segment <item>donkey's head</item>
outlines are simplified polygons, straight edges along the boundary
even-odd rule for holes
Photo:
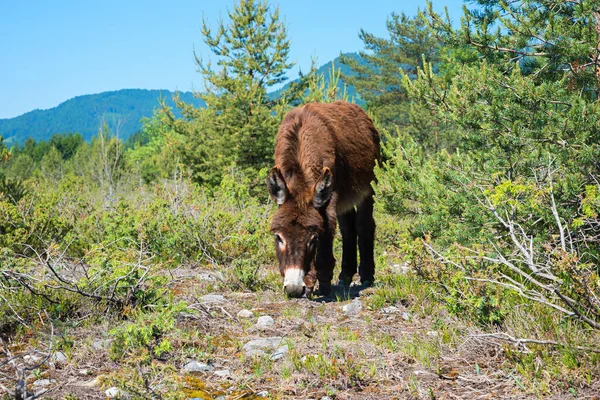
[[[332,195],[332,174],[329,168],[323,168],[321,175],[313,186],[298,184],[294,185],[295,192],[291,192],[282,172],[277,166],[270,171],[267,181],[267,185],[272,198],[279,206],[274,216],[271,228],[275,241],[275,247],[281,275],[284,279],[283,286],[285,293],[291,297],[301,297],[311,291],[316,283],[314,273],[309,275],[318,249],[319,236],[326,230],[326,218],[324,210]]]

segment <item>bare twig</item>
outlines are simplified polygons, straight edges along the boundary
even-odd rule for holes
[[[571,348],[586,352],[600,353],[600,349],[591,347],[581,346],[572,346],[568,344],[555,341],[547,340],[543,340],[524,338],[515,338],[505,333],[489,333],[487,334],[474,334],[469,336],[471,337],[478,338],[489,337],[511,342],[517,345],[524,344],[534,344],[550,346],[555,347],[564,347]]]

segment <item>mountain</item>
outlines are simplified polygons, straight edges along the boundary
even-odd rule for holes
[[[112,133],[117,135],[124,140],[141,129],[142,125],[140,120],[144,117],[151,117],[153,113],[159,106],[159,98],[163,100],[176,111],[172,98],[174,93],[167,90],[124,89],[94,94],[78,96],[64,102],[53,108],[44,110],[33,110],[17,117],[6,119],[0,119],[0,136],[4,137],[5,145],[20,144],[30,137],[36,140],[47,140],[55,133],[78,132],[88,141],[97,134],[99,129],[103,122],[107,123]],[[198,107],[204,106],[203,101],[197,98],[190,92],[180,92],[181,99]],[[318,69],[318,73],[323,73],[327,82],[329,81],[332,62],[328,62]],[[349,68],[340,63],[337,57],[333,62],[336,69],[341,69],[343,73],[350,73]],[[348,99],[359,99],[353,87],[347,87]],[[283,86],[280,90],[270,93],[270,97],[275,97],[287,86]],[[355,53],[351,56],[359,57]]]
[[[54,133],[80,132],[85,140],[89,140],[98,133],[98,129],[105,120],[113,133],[124,139],[140,130],[142,117],[151,117],[155,109],[159,107],[159,99],[163,99],[169,105],[174,106],[172,98],[174,93],[166,90],[124,89],[96,94],[78,96],[64,102],[56,107],[45,110],[35,110],[14,118],[0,119],[0,133],[5,139],[5,143],[21,143],[26,139],[30,137],[36,140],[47,140]],[[183,100],[199,107],[205,104],[199,99],[195,98],[191,92],[183,92],[179,94]]]

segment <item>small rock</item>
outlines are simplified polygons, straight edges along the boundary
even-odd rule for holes
[[[362,305],[359,300],[355,300],[350,303],[345,305],[344,305],[342,309],[344,313],[348,316],[353,316],[359,313],[362,309]]]
[[[411,314],[408,312],[402,312],[401,317],[405,320],[409,321],[411,318]]]
[[[225,369],[226,370],[218,370],[213,372],[214,374],[215,375],[219,377],[229,377],[231,375],[230,371]]]
[[[405,263],[401,264],[393,264],[391,267],[392,270],[398,273],[402,274],[406,274],[410,272],[410,267]]]
[[[434,373],[428,371],[422,370],[416,370],[412,372],[412,375],[417,379],[421,381],[431,381],[439,379],[438,375]]]
[[[59,351],[60,352],[56,352],[52,357],[53,362],[56,364],[66,364],[68,359],[67,360],[67,356],[64,353]]]
[[[82,376],[86,376],[90,375],[90,370],[88,369],[80,369],[78,372],[79,375]]]
[[[246,351],[246,355],[249,356],[253,357],[254,356],[262,356],[266,354],[265,351],[258,349],[253,349],[255,350],[250,350]]]
[[[429,331],[425,334],[427,334],[427,336],[434,337],[438,337],[439,335],[440,334],[436,331]]]
[[[198,362],[196,361],[189,361],[182,369],[183,373],[202,372],[208,372],[214,369],[213,368],[213,367],[207,364]]]
[[[27,355],[24,356],[23,359],[25,362],[32,364],[36,364],[40,362],[41,360],[45,358],[45,355],[43,355],[40,353],[35,352],[35,353]]]
[[[116,387],[112,387],[108,389],[105,392],[106,397],[110,399],[118,398],[127,399],[130,397],[127,393],[121,390]]]
[[[328,396],[324,396],[319,400],[330,400],[332,399]]]
[[[261,329],[267,328],[273,325],[274,325],[274,321],[272,317],[268,316],[262,316],[258,318],[258,320],[256,326]]]
[[[288,353],[289,349],[287,345],[283,345],[278,348],[275,353],[271,355],[270,359],[274,361],[280,359],[285,356],[286,353]]]
[[[111,345],[112,343],[112,339],[97,339],[99,340],[95,340],[92,344],[92,348],[95,350],[99,351],[108,349]]]
[[[381,309],[381,312],[385,314],[390,314],[395,313],[399,311],[399,308],[398,308],[394,306],[390,306]]]
[[[225,297],[221,295],[215,294],[208,294],[201,297],[201,302],[204,303],[220,303],[225,302],[227,301]]]
[[[237,313],[237,316],[240,318],[251,318],[255,315],[254,314],[251,310],[243,309]]]
[[[278,349],[281,343],[282,339],[281,337],[272,337],[270,338],[261,338],[252,340],[245,344],[242,349],[245,351],[246,355],[255,355],[264,354],[264,350],[273,350]]]
[[[202,281],[215,281],[219,278],[218,277],[211,273],[207,273],[205,272],[197,275],[197,278]]]
[[[263,391],[256,393],[256,396],[259,397],[267,397],[269,396],[269,392],[267,391]]]
[[[95,387],[99,386],[100,383],[98,377],[95,378],[89,381],[81,383],[80,386],[87,387]]]
[[[38,380],[37,379],[34,383],[33,381],[33,386],[38,387],[46,387],[48,386],[55,381],[54,379],[50,380],[51,379],[42,379]]]

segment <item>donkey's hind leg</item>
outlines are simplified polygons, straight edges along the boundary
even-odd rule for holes
[[[356,223],[357,215],[356,211],[353,207],[351,210],[341,215],[338,215],[338,221],[342,237],[343,250],[342,251],[342,268],[339,277],[340,282],[347,286],[351,283],[354,275],[357,271],[357,232]]]
[[[373,216],[374,201],[372,195],[368,195],[364,200],[357,208],[357,219],[358,243],[360,258],[359,274],[361,279],[361,284],[367,286],[371,285],[374,280],[375,271],[374,254],[375,224]]]

